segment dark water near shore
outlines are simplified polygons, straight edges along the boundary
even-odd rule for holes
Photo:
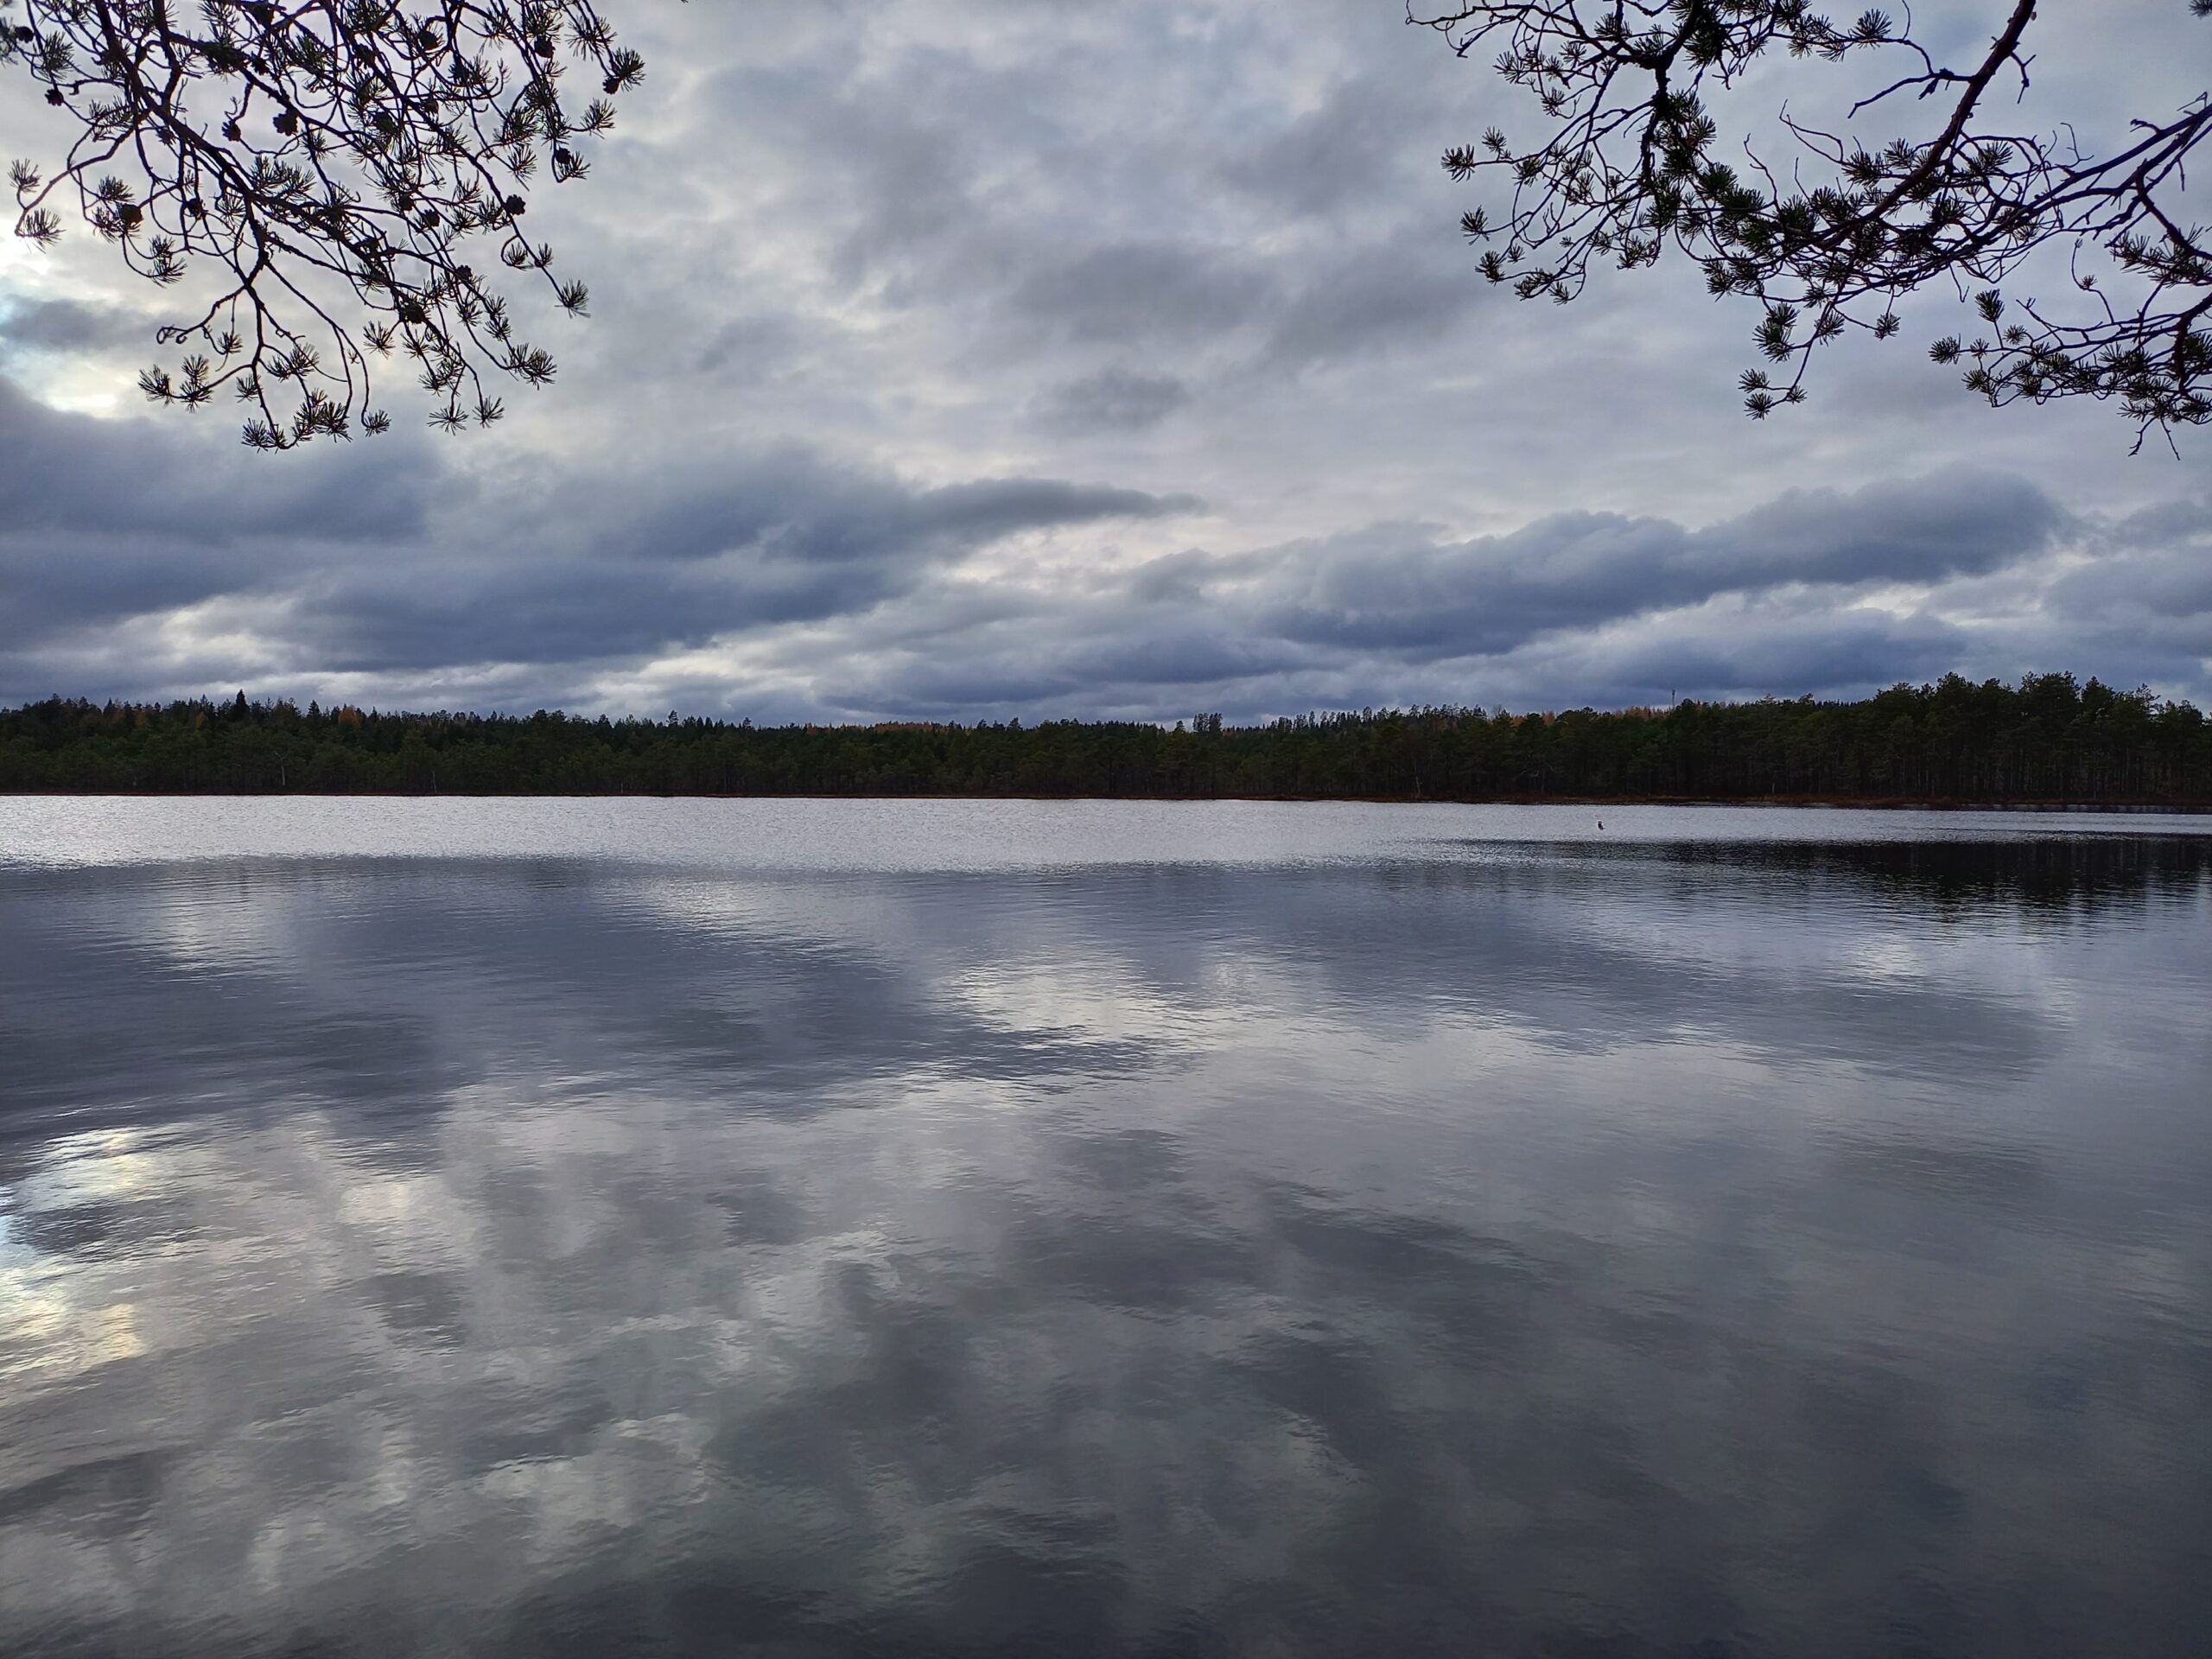
[[[1700,810],[1583,810],[1073,804],[0,800],[0,1652],[178,1654],[1421,1654],[1599,1656],[2202,1654],[2212,1599],[2212,840],[2202,822]]]

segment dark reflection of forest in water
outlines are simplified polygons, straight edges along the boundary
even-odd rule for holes
[[[1620,872],[1639,880],[1658,871],[1676,870],[1707,877],[1782,878],[1831,885],[1848,895],[1919,908],[1940,918],[2011,908],[2031,918],[2123,911],[2203,895],[2212,885],[2212,836],[2100,835],[2021,839],[1870,842],[1711,842],[1529,844],[1541,862]]]

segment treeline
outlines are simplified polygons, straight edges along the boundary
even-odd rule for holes
[[[758,728],[747,721],[385,713],[245,699],[148,705],[54,698],[0,713],[0,790],[85,792],[1095,796],[1890,801],[2212,805],[2212,728],[2192,705],[2052,674],[1975,684],[1955,675],[1923,687],[1899,685],[1861,702],[1781,701],[1524,715],[1452,708],[1320,714],[1240,728],[1206,715],[1174,725],[1073,721]]]

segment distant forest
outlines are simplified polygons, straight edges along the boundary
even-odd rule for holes
[[[1205,714],[1168,728],[1130,721],[755,727],[748,721],[387,713],[245,699],[134,704],[55,698],[0,713],[0,791],[92,792],[1023,796],[1389,798],[1453,800],[1808,800],[2212,806],[2212,728],[2196,707],[2058,673],[1974,683],[1954,675],[1929,686],[1899,685],[1860,702],[1779,701],[1521,715],[1453,708],[1314,714],[1240,728]]]

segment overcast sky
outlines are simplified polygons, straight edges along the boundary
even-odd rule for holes
[[[1756,314],[1708,301],[1692,267],[1602,278],[1573,307],[1523,306],[1481,282],[1455,221],[1481,194],[1446,179],[1436,157],[1492,122],[1527,130],[1520,95],[1403,22],[1400,0],[1126,0],[1080,9],[1027,0],[789,4],[607,0],[651,69],[587,181],[545,193],[531,220],[594,292],[593,320],[537,327],[563,363],[553,390],[512,394],[505,426],[456,441],[419,430],[420,403],[396,390],[394,436],[268,459],[244,452],[228,414],[149,413],[130,386],[167,296],[135,289],[87,232],[52,254],[0,245],[0,698],[267,694],[397,706],[829,718],[1267,715],[1318,708],[1446,702],[1535,707],[1865,691],[1897,681],[2060,668],[2212,702],[2212,447],[2201,433],[2129,456],[2133,430],[2106,408],[1987,410],[1924,358],[1927,340],[1962,323],[1942,295],[1909,308],[1899,340],[1830,350],[1806,406],[1754,426],[1735,394]],[[2039,21],[2029,124],[2074,121],[2091,145],[2204,89],[2212,33],[2180,0],[2107,0]],[[1862,92],[1852,72],[1777,66],[1721,108],[1723,126]],[[52,162],[65,137],[23,86],[0,92],[7,149]],[[1922,22],[1962,40],[1994,32],[1995,0],[1930,0]]]

